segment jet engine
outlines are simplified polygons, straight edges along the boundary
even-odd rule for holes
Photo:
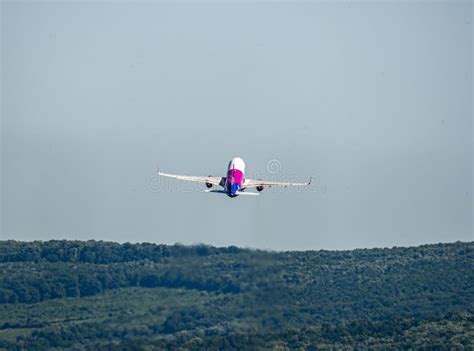
[[[256,187],[257,191],[261,192],[262,190],[263,192],[264,186],[262,185],[260,186],[258,186]]]
[[[212,188],[213,184],[211,183],[205,182],[207,183],[205,183],[207,188],[210,189],[208,188]],[[209,177],[211,177],[210,175]]]

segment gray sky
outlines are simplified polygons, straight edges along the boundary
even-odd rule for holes
[[[2,64],[2,178],[1,239],[26,240],[59,238],[112,240],[121,242],[200,243],[276,249],[337,249],[415,245],[425,243],[473,240],[472,18],[473,2],[411,2],[325,3],[291,2],[240,3],[62,2],[5,2],[1,2]],[[279,180],[316,178],[316,185],[307,191],[266,189],[260,197],[229,198],[200,192],[205,189],[170,181],[158,183],[155,177],[157,162],[164,172],[198,175],[224,175],[228,160],[237,155],[247,162],[247,175]],[[266,169],[269,161],[278,168],[275,174]]]

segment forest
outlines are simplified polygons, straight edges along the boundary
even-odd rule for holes
[[[71,350],[254,349],[387,349],[474,350],[474,242],[467,242],[373,249],[272,252],[229,247],[169,245],[57,240],[44,242],[0,241],[0,350],[28,350],[67,349]]]

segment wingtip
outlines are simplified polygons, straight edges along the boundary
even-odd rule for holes
[[[158,175],[165,175],[163,174],[165,173],[161,172],[159,163],[157,163],[157,166],[156,171]]]
[[[310,185],[312,181],[312,177],[309,177],[309,180],[307,184],[309,186]]]

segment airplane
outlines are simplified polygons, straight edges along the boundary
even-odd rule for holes
[[[301,183],[269,181],[249,179],[244,177],[245,169],[245,163],[241,158],[235,157],[228,164],[226,177],[206,176],[192,176],[169,174],[158,171],[159,175],[185,181],[205,183],[208,189],[206,192],[219,193],[225,194],[232,198],[241,195],[258,195],[265,187],[280,186],[286,187],[291,186],[309,186],[311,183],[311,177],[308,182]],[[249,188],[256,188],[258,193],[244,191]],[[212,186],[221,186],[224,190],[212,190]]]

